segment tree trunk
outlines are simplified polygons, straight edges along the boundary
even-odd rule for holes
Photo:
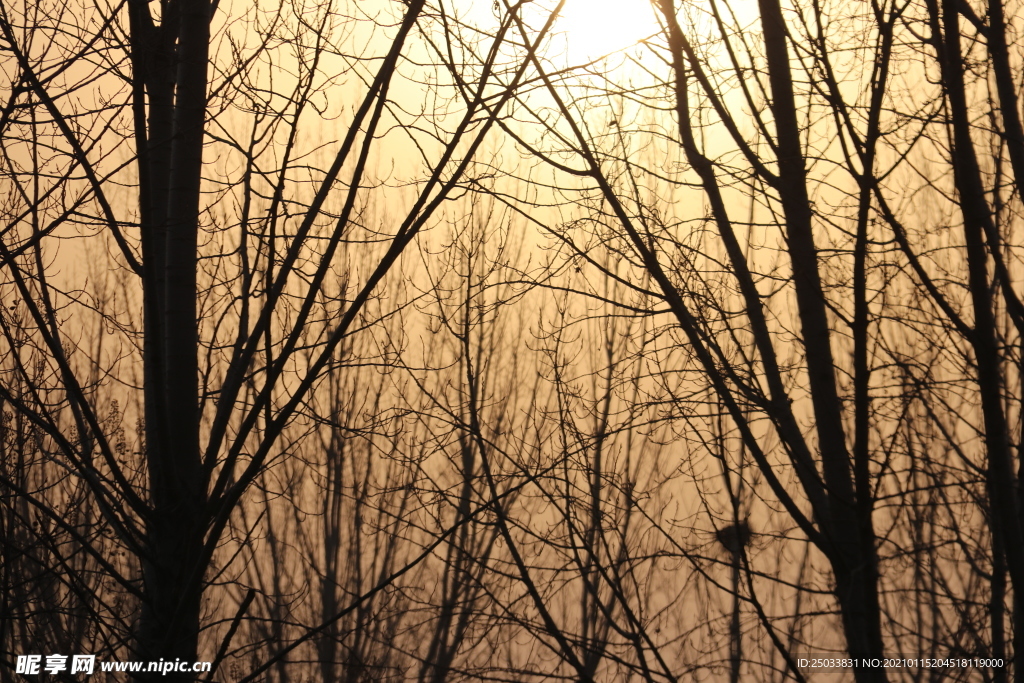
[[[139,158],[144,268],[146,457],[149,470],[151,514],[147,524],[148,556],[143,564],[144,600],[139,628],[139,659],[194,662],[197,658],[203,568],[201,562],[204,535],[205,487],[199,447],[196,287],[197,248],[209,43],[210,0],[180,0],[155,28],[145,8],[133,7],[133,48],[139,56],[133,60],[148,94],[148,128]],[[172,680],[195,680],[191,672],[172,672],[160,677]]]
[[[823,475],[828,494],[828,518],[821,521],[830,550],[829,557],[836,580],[836,590],[849,652],[854,657],[884,657],[876,574],[877,561],[870,515],[865,520],[858,508],[835,376],[830,332],[812,228],[812,210],[807,190],[805,161],[802,151],[784,18],[778,0],[759,0],[759,5],[772,95],[771,108],[776,125],[779,176],[778,189],[785,216],[787,245],[790,256],[818,440]],[[883,668],[856,668],[855,673],[858,683],[888,680]]]

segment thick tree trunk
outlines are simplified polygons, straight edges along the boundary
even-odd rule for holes
[[[136,77],[145,81],[148,109],[146,139],[140,142],[140,191],[144,258],[146,455],[149,470],[151,514],[147,521],[148,555],[143,564],[144,600],[138,633],[139,659],[191,662],[197,660],[200,608],[202,591],[205,489],[199,446],[196,286],[197,244],[209,42],[209,0],[180,0],[164,17],[159,28],[153,26],[146,10],[133,5],[133,46],[137,52]],[[172,672],[160,677],[171,680],[195,680],[192,672]]]

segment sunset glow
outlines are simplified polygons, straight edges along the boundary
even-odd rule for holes
[[[590,62],[615,52],[623,50],[656,33],[659,28],[649,2],[627,2],[623,0],[566,0],[555,27],[565,44],[565,56],[570,64],[578,64]]]

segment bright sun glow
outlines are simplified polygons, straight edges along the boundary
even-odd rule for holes
[[[566,47],[566,57],[570,64],[585,63],[631,46],[657,32],[658,26],[649,2],[634,0],[567,0],[555,28]]]

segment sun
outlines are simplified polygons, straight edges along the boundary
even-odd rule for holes
[[[571,65],[586,64],[609,54],[621,51],[658,32],[658,24],[650,4],[645,0],[566,0],[554,28],[558,36],[557,40],[564,44],[564,56]]]

